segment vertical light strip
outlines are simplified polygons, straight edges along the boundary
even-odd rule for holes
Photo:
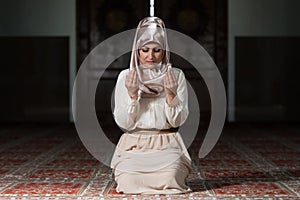
[[[150,16],[152,16],[153,18],[154,14],[154,0],[150,0]]]

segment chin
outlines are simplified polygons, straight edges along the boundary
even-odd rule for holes
[[[155,63],[151,64],[147,63],[143,65],[145,66],[143,67],[148,68],[152,68],[157,66],[157,63]]]

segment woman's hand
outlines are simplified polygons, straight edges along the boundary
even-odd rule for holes
[[[136,70],[132,69],[134,70],[130,70],[128,74],[126,76],[125,85],[126,89],[127,87],[128,93],[131,99],[133,99],[137,100],[138,96],[138,91],[139,87],[137,74]]]
[[[164,88],[165,90],[167,103],[170,104],[173,100],[177,94],[178,83],[176,79],[172,69],[170,67],[166,73],[164,79]]]

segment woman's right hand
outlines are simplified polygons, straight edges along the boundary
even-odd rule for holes
[[[127,88],[128,92],[129,95],[131,99],[133,99],[137,100],[138,94],[139,85],[138,82],[138,78],[136,70],[132,69],[134,70],[130,70],[128,74],[126,76],[125,87]]]

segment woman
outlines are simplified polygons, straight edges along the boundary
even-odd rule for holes
[[[170,55],[167,40],[165,26],[162,20],[156,17],[148,17],[140,21],[135,36],[131,58],[130,68],[121,72],[118,78],[115,91],[115,104],[114,115],[116,123],[126,131],[120,138],[111,163],[117,185],[117,192],[129,193],[158,194],[173,194],[189,192],[190,190],[185,181],[191,169],[191,160],[186,148],[180,135],[177,131],[179,126],[183,124],[188,115],[187,90],[185,77],[182,71],[176,68],[172,68],[169,62]]]

